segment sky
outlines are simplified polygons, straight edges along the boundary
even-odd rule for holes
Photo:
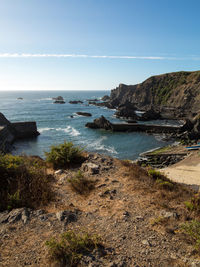
[[[55,0],[0,0],[0,90],[109,90],[117,87],[119,83],[134,84],[141,82],[150,76],[163,73],[183,70],[192,71],[200,69],[200,18],[199,14],[200,0]]]

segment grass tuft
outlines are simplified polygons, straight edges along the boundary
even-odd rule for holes
[[[74,191],[80,194],[87,195],[88,195],[90,191],[94,189],[94,181],[91,180],[85,177],[83,173],[79,170],[78,170],[76,174],[72,177],[68,179],[68,183],[69,182],[71,186]]]
[[[191,220],[193,221],[187,222],[181,225],[181,230],[186,234],[192,238],[192,239],[195,243],[195,247],[198,251],[200,248],[200,222],[196,220]]]
[[[97,247],[101,246],[101,242],[99,237],[96,235],[89,234],[86,232],[82,232],[76,233],[75,231],[69,230],[68,231],[64,233],[57,239],[53,238],[44,244],[48,247],[49,257],[51,261],[55,261],[60,263],[64,265],[65,266],[77,266],[77,265],[80,261],[83,255],[87,254]]]

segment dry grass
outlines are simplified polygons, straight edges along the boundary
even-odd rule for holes
[[[87,255],[89,253],[95,248],[99,247],[101,245],[100,240],[100,238],[96,235],[89,234],[86,232],[77,232],[70,230],[68,230],[68,231],[64,233],[57,239],[53,238],[45,243],[48,248],[49,256],[49,260],[52,262],[56,262],[61,264],[58,266],[77,266],[83,256],[83,255]]]
[[[8,154],[4,155],[0,155],[0,171],[1,175],[0,186],[0,210],[16,208],[24,206],[32,208],[35,208],[41,205],[45,205],[51,200],[53,195],[51,187],[51,182],[52,176],[47,175],[46,168],[44,163],[41,159],[37,158],[23,156],[14,156]]]
[[[87,195],[91,192],[90,191],[94,189],[94,186],[95,182],[90,179],[89,179],[83,175],[83,173],[79,170],[74,176],[68,179],[68,183],[69,182],[72,189],[76,192],[83,195]]]

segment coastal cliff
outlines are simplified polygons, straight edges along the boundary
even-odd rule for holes
[[[109,105],[112,108],[117,108],[122,105],[133,104],[137,109],[146,111],[153,107],[155,110],[159,110],[165,118],[186,118],[192,115],[193,116],[199,112],[200,108],[200,71],[190,72],[180,71],[182,72],[178,72],[168,73],[156,76],[152,76],[143,82],[139,84],[133,85],[129,85],[121,84],[115,89],[111,90]]]

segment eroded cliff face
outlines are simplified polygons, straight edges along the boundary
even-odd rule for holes
[[[200,112],[200,71],[190,72],[186,72],[182,71],[180,72],[169,73],[165,74],[151,77],[139,84],[133,85],[127,85],[121,84],[115,89],[111,91],[110,104],[115,108],[116,108],[123,104],[130,103],[134,104],[137,109],[143,110],[147,110],[152,107],[159,110],[163,112],[170,112],[171,116],[180,117],[187,117],[196,113]]]

